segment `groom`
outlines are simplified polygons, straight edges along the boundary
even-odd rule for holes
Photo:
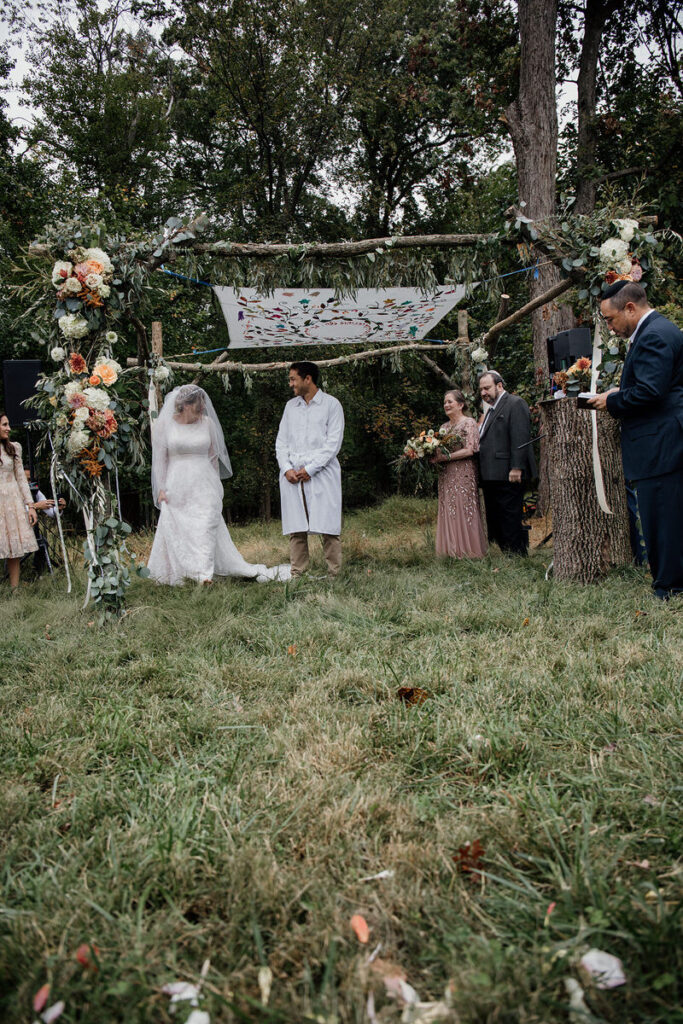
[[[280,470],[281,513],[283,534],[290,536],[290,558],[293,577],[298,577],[309,568],[308,533],[321,534],[329,577],[337,576],[341,567],[341,471],[337,456],[343,439],[344,415],[340,401],[318,388],[320,372],[316,364],[307,360],[291,363],[289,371],[289,385],[294,397],[286,404],[276,440],[276,454]]]

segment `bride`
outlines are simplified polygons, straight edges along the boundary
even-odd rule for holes
[[[161,511],[148,565],[152,579],[159,583],[174,585],[188,579],[209,583],[214,576],[232,576],[252,578],[260,581],[289,579],[291,567],[287,564],[271,568],[246,562],[233,543],[222,515],[223,486],[220,482],[233,474],[221,427],[210,399],[202,388],[190,383],[173,389],[166,397],[160,414],[152,426],[152,491],[155,504]]]

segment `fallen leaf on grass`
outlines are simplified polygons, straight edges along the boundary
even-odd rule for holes
[[[644,616],[648,615],[646,614],[648,613],[641,610],[636,610],[635,615],[636,618]]]
[[[523,621],[522,624],[523,627],[525,627],[529,626],[530,620],[527,616]]]
[[[609,989],[620,986],[626,983],[626,977],[624,973],[622,963],[617,957],[603,951],[593,948],[581,958],[580,962],[582,967],[595,979],[596,987],[600,989]]]
[[[545,916],[544,923],[544,927],[547,927],[549,923],[550,917],[552,914],[556,907],[556,902],[554,901],[548,905]]]
[[[478,882],[481,876],[481,862],[485,852],[484,847],[477,838],[474,842],[467,842],[459,848],[457,853],[452,858],[458,869],[464,873],[469,873],[473,881]]]
[[[419,687],[400,687],[395,695],[407,706],[413,706],[422,704],[429,696],[428,692]]]
[[[643,798],[643,802],[651,806],[655,807],[659,805],[659,803],[653,795],[649,794]]]
[[[353,930],[359,942],[363,944],[367,944],[369,940],[369,928],[366,921],[362,915],[357,914],[352,916],[350,923]]]
[[[33,1001],[33,1008],[36,1013],[42,1011],[46,1004],[50,991],[50,984],[46,982],[38,991],[35,995]]]
[[[297,648],[296,644],[290,644],[287,648],[287,654],[292,657],[295,657],[297,654]]]
[[[270,968],[266,966],[259,967],[258,976],[258,981],[262,1004],[267,1007],[271,990],[273,976]]]

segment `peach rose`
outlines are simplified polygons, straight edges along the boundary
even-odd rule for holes
[[[94,373],[98,375],[105,386],[110,386],[115,383],[118,378],[116,371],[110,366],[106,364],[100,364],[95,367]]]

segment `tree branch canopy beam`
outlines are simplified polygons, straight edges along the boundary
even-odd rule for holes
[[[216,372],[220,373],[235,372],[257,373],[278,370],[287,370],[293,360],[253,364],[217,360],[209,364],[167,361],[166,363],[171,369],[201,374]],[[344,356],[321,360],[316,360],[316,365],[322,368],[347,364],[358,361],[364,361],[397,353],[410,352],[435,351],[437,347],[433,344],[421,344],[409,343],[353,353]],[[457,338],[441,346],[441,350],[447,350],[455,345],[468,343],[468,338]],[[136,367],[140,364],[135,358],[129,358],[126,363],[130,367]]]

